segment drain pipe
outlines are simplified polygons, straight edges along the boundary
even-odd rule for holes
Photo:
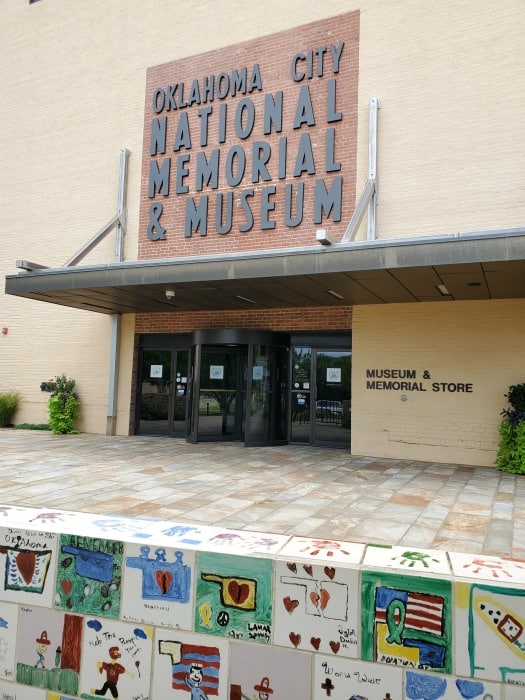
[[[122,314],[111,314],[111,323],[110,356],[106,431],[106,435],[116,435],[119,360]],[[118,222],[116,228],[115,262],[122,262],[124,258],[124,244],[126,213],[127,166],[130,153],[129,149],[123,148],[120,153],[119,183],[118,190],[118,206],[117,210]]]

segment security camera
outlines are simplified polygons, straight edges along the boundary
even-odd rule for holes
[[[175,291],[173,290],[166,290],[165,293],[166,298],[168,301],[172,300],[175,296]]]
[[[334,237],[330,232],[325,229],[316,229],[316,239],[320,244],[325,246],[330,245],[336,243],[336,239]]]

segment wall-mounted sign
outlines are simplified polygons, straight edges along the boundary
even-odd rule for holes
[[[428,370],[418,373],[416,369],[382,368],[377,369],[366,369],[366,390],[394,391],[407,391],[422,392],[431,391],[435,393],[473,393],[473,384],[470,382],[460,381],[431,381],[431,374]]]
[[[326,373],[326,383],[341,383],[341,368],[327,368]]]
[[[150,378],[162,378],[163,376],[163,365],[151,365],[150,368]]]
[[[224,379],[224,366],[214,365],[210,365],[210,379],[220,380]]]
[[[331,233],[343,235],[351,216],[355,201],[359,33],[359,12],[353,12],[237,45],[150,68],[147,75],[141,206],[142,231],[139,258],[158,257],[158,247],[151,242],[168,241],[162,245],[163,257],[223,250],[247,250],[247,232],[265,232],[264,248],[312,244],[312,228],[329,222]],[[253,248],[262,247],[255,236]],[[294,233],[287,241],[286,232]]]
[[[263,366],[258,365],[254,365],[253,368],[253,372],[252,376],[253,380],[257,380],[259,381],[263,379]]]

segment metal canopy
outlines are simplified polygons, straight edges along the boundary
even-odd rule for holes
[[[5,290],[8,294],[106,314],[153,312],[337,306],[435,301],[525,298],[525,228],[443,236],[371,241],[252,253],[113,263],[102,265],[39,269],[7,276]],[[172,300],[166,297],[166,289],[176,292]]]

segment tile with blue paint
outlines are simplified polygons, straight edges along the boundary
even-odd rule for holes
[[[365,544],[361,543],[348,542],[318,538],[294,536],[290,539],[286,545],[280,550],[279,555],[290,559],[301,558],[312,560],[316,559],[351,564],[359,564],[365,550]]]
[[[18,606],[15,604],[1,602],[0,605],[0,678],[10,680],[15,679],[15,658],[18,618]]]
[[[423,673],[412,671],[405,671],[405,700],[504,700],[500,690],[500,684],[479,680],[461,678],[439,674]]]
[[[86,700],[97,700],[100,696],[113,695],[112,697],[149,699],[153,638],[153,627],[88,616],[83,619],[82,652],[82,660],[80,678],[80,696]]]
[[[455,585],[455,633],[456,673],[462,676],[489,680],[512,684],[521,684],[525,686],[525,590],[524,586],[496,585],[458,581]]]
[[[480,580],[495,583],[510,583],[525,584],[525,561],[508,557],[502,557],[479,554],[478,555],[450,552],[449,555],[453,573],[456,577]]]
[[[54,588],[54,581],[58,549],[58,534],[29,529],[1,527],[0,532],[0,600],[44,606],[52,606]]]
[[[446,552],[440,551],[399,546],[368,545],[364,556],[363,565],[367,567],[406,570],[412,573],[425,574],[435,574],[450,575],[450,569]]]
[[[403,673],[401,669],[381,664],[369,663],[347,659],[315,655],[314,664],[314,691],[312,696],[313,700],[350,700],[396,700],[402,697],[402,689]]]
[[[153,536],[160,544],[174,546],[200,548],[206,542],[219,532],[219,528],[212,526],[202,525],[198,525],[168,521],[159,521],[151,530]]]
[[[131,620],[153,625],[191,630],[193,625],[194,607],[194,585],[196,554],[194,550],[185,550],[147,544],[127,543],[125,547],[123,596],[121,602],[121,616],[123,620]]]
[[[360,621],[360,601],[359,570],[339,564],[326,565],[318,562],[290,561],[279,560],[275,562],[274,592],[274,644],[307,651],[355,658],[359,657]]]
[[[152,697],[161,699],[168,698],[172,700],[189,700],[195,698],[225,700],[229,698],[227,685],[229,662],[229,642],[219,637],[211,637],[180,631],[156,628],[155,637],[152,689]]]
[[[122,541],[67,534],[62,534],[60,538],[57,567],[54,604],[56,608],[87,614],[100,615],[115,618],[119,617],[122,582],[122,564],[124,546]]]

